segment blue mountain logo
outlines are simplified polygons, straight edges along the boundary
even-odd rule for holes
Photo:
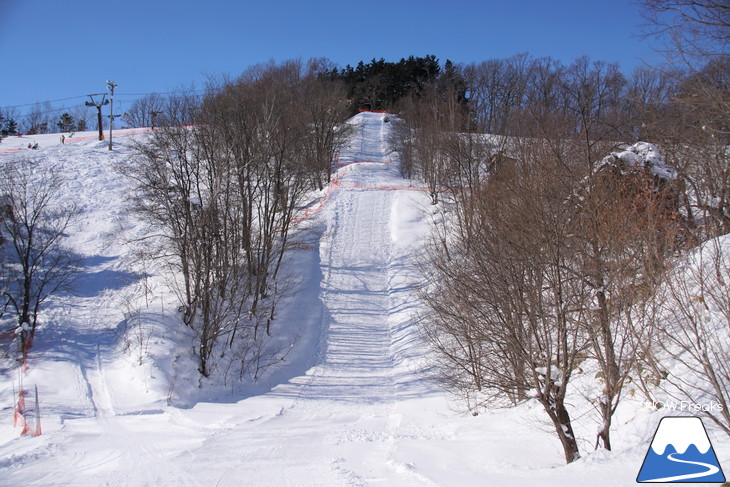
[[[637,482],[642,483],[674,482],[681,483],[722,483],[726,480],[701,419],[696,417],[666,417],[661,420],[638,475]]]

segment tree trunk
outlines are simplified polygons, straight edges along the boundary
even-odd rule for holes
[[[557,435],[561,442],[565,457],[566,463],[572,463],[580,458],[579,448],[573,431],[569,414],[562,400],[556,400],[552,403],[542,400],[542,403],[546,411],[554,423]]]

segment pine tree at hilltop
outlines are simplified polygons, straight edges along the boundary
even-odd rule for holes
[[[61,132],[76,132],[76,124],[73,117],[69,113],[64,113],[61,118],[57,125],[60,128]]]

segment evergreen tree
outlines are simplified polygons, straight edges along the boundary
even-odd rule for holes
[[[326,73],[329,78],[342,80],[348,88],[348,97],[351,101],[353,112],[362,109],[378,110],[391,109],[402,99],[409,96],[420,97],[426,88],[438,78],[441,71],[438,59],[433,54],[423,57],[413,57],[403,58],[397,63],[387,62],[382,58],[378,60],[374,59],[367,64],[360,61],[355,68],[348,66],[341,70],[333,70]]]
[[[30,127],[27,132],[28,135],[32,135],[43,134],[48,133],[48,123],[46,122],[41,122]]]
[[[60,128],[61,132],[72,132],[76,131],[76,124],[72,116],[68,113],[64,113],[61,118],[57,125]]]
[[[3,121],[2,128],[2,136],[6,137],[8,136],[17,135],[17,125],[16,121],[12,118],[8,118]]]

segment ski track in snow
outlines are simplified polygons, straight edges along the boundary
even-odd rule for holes
[[[246,453],[240,464],[230,466],[215,480],[217,485],[311,485],[312,479],[322,486],[385,484],[390,485],[423,485],[424,476],[403,467],[393,459],[400,418],[396,411],[397,398],[389,314],[389,286],[388,273],[391,240],[389,221],[393,199],[393,192],[372,190],[339,190],[330,199],[322,216],[328,220],[327,242],[322,242],[320,250],[323,279],[320,298],[325,306],[322,318],[323,340],[319,364],[302,376],[276,388],[264,396],[249,401],[284,401],[280,413],[262,423],[243,424],[207,443],[200,451],[206,464],[221,455],[219,444]],[[383,123],[360,126],[362,140],[366,141],[355,158],[377,161],[388,158]],[[370,162],[360,171],[351,171],[343,180],[388,180],[399,177],[393,168]],[[246,464],[259,466],[253,469],[246,468]]]
[[[401,415],[397,411],[398,393],[392,349],[391,316],[391,218],[395,192],[369,189],[372,185],[402,183],[396,168],[390,164],[386,125],[380,115],[364,114],[361,118],[350,147],[340,155],[349,167],[342,169],[341,182],[352,187],[337,189],[317,217],[325,220],[327,227],[320,244],[322,310],[318,364],[304,374],[278,386],[265,395],[247,399],[223,415],[228,421],[211,424],[209,418],[219,415],[220,404],[200,404],[191,411],[177,410],[161,414],[135,415],[116,414],[114,389],[105,372],[104,357],[112,352],[113,330],[104,331],[90,323],[80,326],[79,336],[65,337],[60,327],[44,331],[49,343],[69,342],[55,366],[70,366],[77,389],[69,401],[81,406],[77,413],[63,415],[60,429],[53,435],[19,441],[47,442],[45,450],[22,453],[0,464],[0,472],[33,485],[367,485],[373,482],[402,485],[434,484],[412,465],[394,459]],[[103,319],[104,310],[118,305],[106,290],[103,278],[115,277],[116,253],[107,251],[105,242],[80,242],[76,245],[92,252],[84,256],[86,267],[79,296],[63,297],[47,318],[49,322],[68,324],[79,317]],[[101,196],[82,201],[82,226],[99,217],[108,222],[102,231],[112,235],[114,230],[108,220],[121,211],[108,203],[114,199]],[[92,156],[80,156],[85,172],[69,179],[81,185],[85,177],[98,177]],[[434,431],[415,434],[412,427],[408,438],[426,437]],[[231,452],[240,452],[233,461],[219,462]],[[58,153],[69,148],[53,147],[48,151]],[[81,348],[82,354],[71,348],[72,344]],[[262,416],[260,411],[277,411]],[[110,285],[124,287],[121,281]]]

